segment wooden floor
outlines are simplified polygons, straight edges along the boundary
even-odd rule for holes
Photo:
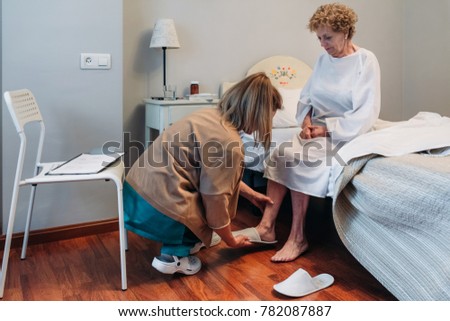
[[[279,246],[257,246],[245,249],[229,249],[223,242],[214,248],[204,249],[197,254],[203,263],[202,270],[194,276],[174,275],[164,275],[152,268],[151,263],[154,256],[159,254],[159,244],[129,232],[129,249],[127,253],[128,291],[120,290],[120,270],[118,232],[107,233],[67,240],[29,246],[27,260],[20,260],[20,248],[12,249],[5,291],[3,300],[50,300],[54,301],[67,300],[85,301],[90,300],[118,301],[123,300],[152,300],[169,301],[198,300],[237,301],[256,300],[271,301],[286,300],[353,301],[396,300],[393,296],[357,262],[339,242],[319,239],[310,241],[310,249],[302,256],[293,262],[285,263],[271,263],[270,258],[278,247],[283,243],[288,222],[281,220],[278,226]],[[322,273],[328,273],[334,276],[335,282],[331,287],[302,298],[289,298],[279,294],[273,290],[273,285],[284,280],[300,268],[305,268],[312,276]],[[233,224],[235,229],[256,225],[259,219],[246,204],[241,203],[239,212]]]

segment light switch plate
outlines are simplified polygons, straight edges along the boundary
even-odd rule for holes
[[[80,58],[80,68],[83,69],[111,69],[111,56],[110,54],[98,53],[81,53]]]

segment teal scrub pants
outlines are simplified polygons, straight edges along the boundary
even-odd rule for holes
[[[139,194],[125,181],[123,188],[123,196],[124,210],[125,228],[143,237],[162,243],[161,254],[165,254],[182,257],[189,256],[191,248],[200,241],[186,226],[158,211]]]

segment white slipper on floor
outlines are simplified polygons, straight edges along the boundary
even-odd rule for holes
[[[273,286],[274,290],[284,295],[292,297],[301,297],[315,292],[326,288],[332,285],[335,279],[331,275],[326,273],[311,277],[308,272],[300,268],[294,273],[285,280]]]
[[[273,244],[277,243],[277,240],[271,241],[266,241],[262,240],[256,228],[254,227],[249,227],[251,228],[246,228],[241,230],[233,231],[232,233],[235,237],[238,235],[243,235],[248,237],[250,242],[254,243],[269,244]]]
[[[198,252],[203,248],[207,246],[202,242],[197,242],[194,247],[190,249],[190,254],[194,254]],[[212,234],[212,238],[210,246],[211,247],[218,245],[221,241],[221,238],[217,233],[213,232]]]
[[[199,258],[195,256],[191,256],[183,257],[172,256],[174,262],[167,262],[162,260],[157,257],[154,258],[152,264],[153,267],[160,272],[166,274],[182,273],[188,275],[192,275],[197,273],[201,268],[202,264]]]

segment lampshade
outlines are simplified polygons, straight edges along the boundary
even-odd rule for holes
[[[180,46],[177,35],[174,22],[172,19],[159,19],[155,24],[149,48],[164,48],[173,49],[180,48]]]

